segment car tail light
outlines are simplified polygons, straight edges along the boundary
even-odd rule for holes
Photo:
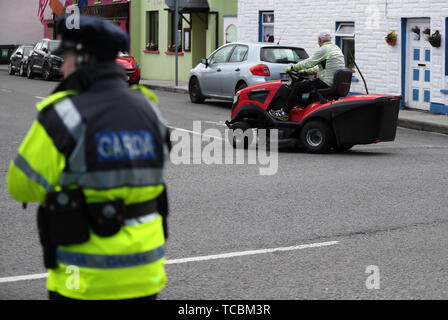
[[[259,65],[254,66],[250,68],[250,70],[253,75],[262,76],[270,76],[270,71],[267,65],[263,64],[259,64]]]

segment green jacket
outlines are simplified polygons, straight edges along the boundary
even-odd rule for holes
[[[333,79],[334,75],[337,70],[345,68],[345,61],[344,56],[340,48],[336,45],[331,42],[325,42],[310,58],[300,61],[292,67],[297,71],[302,70],[303,73],[308,74],[317,74],[319,79],[320,79],[324,82],[331,87],[333,83]],[[326,61],[323,67],[321,63]]]

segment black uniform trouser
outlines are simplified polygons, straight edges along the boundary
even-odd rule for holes
[[[305,80],[298,82],[293,83],[291,90],[286,103],[286,107],[283,110],[284,112],[289,113],[293,107],[297,106],[298,104],[302,106],[303,102],[302,101],[302,94],[310,92],[314,89],[324,89],[329,88],[328,84],[317,78],[310,80]]]
[[[49,300],[65,300],[80,301],[76,299],[73,299],[63,296],[56,292],[50,291],[48,291],[49,295]],[[125,299],[121,301],[137,301],[152,300],[156,300],[157,298],[157,294],[154,295],[131,299]]]

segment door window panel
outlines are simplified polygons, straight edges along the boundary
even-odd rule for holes
[[[247,60],[247,57],[248,47],[244,46],[237,46],[233,52],[230,58],[229,62],[241,62]]]
[[[217,63],[222,63],[227,62],[230,54],[234,47],[233,45],[231,46],[227,46],[223,48],[216,52],[211,60],[210,64]]]
[[[414,49],[414,61],[420,61],[420,49]]]

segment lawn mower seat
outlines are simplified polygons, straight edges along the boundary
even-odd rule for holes
[[[345,69],[341,69],[337,71],[334,75],[332,87],[325,89],[319,89],[311,92],[306,105],[307,105],[313,102],[321,100],[321,103],[323,103],[322,99],[332,100],[336,100],[342,97],[344,97],[349,93],[351,85],[353,70],[346,68]]]
[[[345,69],[341,69],[337,71],[334,75],[332,87],[326,89],[322,89],[316,90],[325,98],[331,100],[336,100],[342,97],[344,97],[349,93],[351,85],[353,70],[346,68]]]

